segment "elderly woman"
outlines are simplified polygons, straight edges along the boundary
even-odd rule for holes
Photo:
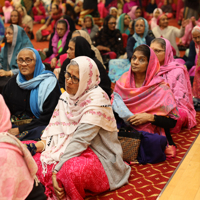
[[[35,177],[37,170],[37,166],[35,162],[30,153],[18,139],[7,132],[11,128],[10,115],[9,109],[8,109],[2,96],[0,94],[0,150],[1,160],[4,163],[0,165],[1,174],[4,174],[1,176],[0,191],[0,199],[8,199],[31,200],[33,197],[38,200],[46,200],[43,187],[39,184],[35,184],[38,183],[36,176]],[[9,192],[6,191],[9,186]]]
[[[176,101],[179,114],[180,117],[177,121],[176,125],[171,131],[171,133],[178,133],[181,131],[182,127],[186,127],[190,129],[196,125],[196,112],[194,109],[192,95],[192,90],[189,77],[187,70],[184,65],[179,62],[173,58],[173,54],[170,42],[166,39],[162,38],[157,38],[152,41],[150,46],[154,51],[160,63],[160,70],[157,75],[164,77],[166,83],[168,83],[174,95]]]
[[[70,62],[70,60],[75,58],[79,56],[87,56],[93,59],[97,66],[99,70],[100,74],[100,81],[99,85],[108,95],[109,97],[111,94],[111,89],[110,87],[111,83],[108,76],[106,71],[104,67],[100,61],[96,58],[95,53],[91,48],[91,46],[87,41],[86,39],[80,36],[74,37],[76,35],[73,35],[73,37],[70,41],[68,46],[68,50],[67,51],[68,57],[63,63],[61,67],[61,71],[59,75],[59,83],[61,88],[65,88],[65,72],[66,68],[65,68]]]
[[[47,52],[43,51],[43,52],[47,58],[47,59],[44,60],[44,62],[50,62],[51,64],[51,68],[55,68],[57,65],[57,61],[59,60],[60,56],[61,55],[66,53],[68,47],[69,41],[71,38],[71,34],[69,25],[68,21],[64,19],[61,19],[57,22],[55,32],[51,34],[51,37],[49,43],[49,48]]]
[[[173,47],[175,48],[176,52],[176,56],[180,57],[180,51],[179,53],[178,47],[176,43],[176,37],[180,38],[183,37],[185,30],[185,26],[187,25],[187,21],[184,20],[183,19],[181,28],[179,29],[173,26],[168,26],[168,18],[166,14],[163,14],[158,17],[157,22],[158,26],[154,27],[152,30],[153,33],[156,38],[162,37],[168,39]]]
[[[37,174],[39,179],[46,189],[45,194],[50,198],[54,198],[63,199],[64,197],[68,199],[83,199],[87,195],[99,193],[109,190],[114,190],[127,183],[131,171],[130,167],[123,162],[122,157],[122,149],[118,139],[116,123],[108,96],[98,85],[100,81],[98,67],[90,57],[83,56],[73,59],[66,68],[65,79],[66,92],[62,94],[48,126],[45,130],[41,141],[35,144],[29,144],[28,147],[33,152],[39,152],[34,157],[38,165],[39,170]]]
[[[19,75],[12,77],[4,88],[3,93],[4,98],[7,105],[11,113],[11,120],[13,123],[13,127],[7,131],[21,140],[26,140],[31,139],[35,140],[40,139],[42,132],[49,122],[60,95],[60,91],[58,83],[56,78],[52,72],[46,71],[38,52],[34,49],[30,48],[23,48],[18,54],[17,59],[17,63],[19,67]]]
[[[114,16],[110,15],[109,15],[105,18],[103,28],[98,32],[95,38],[94,44],[101,53],[103,55],[108,54],[112,60],[113,59],[116,58],[121,55],[124,54],[125,50],[123,47],[122,35],[118,29],[115,29],[116,23],[116,19]]]
[[[90,36],[91,40],[93,41],[97,32],[99,31],[99,27],[96,25],[94,23],[93,17],[90,15],[86,15],[83,20],[83,25],[82,30],[86,31]]]
[[[149,32],[148,26],[148,22],[143,18],[138,18],[134,23],[134,33],[132,37],[129,37],[127,44],[127,55],[128,59],[115,59],[110,61],[109,64],[109,76],[112,82],[114,83],[120,78],[122,74],[129,70],[130,66],[130,61],[132,57],[134,49],[138,46],[142,44],[147,44],[149,47],[153,38],[148,35],[148,30]]]
[[[5,84],[7,83],[11,76],[15,75],[19,72],[18,65],[16,59],[16,57],[19,51],[25,47],[33,47],[33,46],[27,35],[23,29],[19,26],[15,25],[9,25],[11,26],[7,27],[5,34],[5,40],[6,38],[5,45],[1,51],[0,56],[0,93],[2,93],[2,90]]]
[[[145,131],[153,134],[158,133],[161,135],[165,135],[168,140],[168,146],[166,150],[167,157],[175,157],[176,151],[175,145],[171,137],[170,132],[170,128],[175,127],[177,118],[178,118],[178,113],[175,100],[171,90],[165,82],[163,78],[157,75],[160,70],[160,65],[158,60],[154,52],[149,47],[145,45],[141,45],[134,50],[131,60],[131,66],[128,72],[124,73],[121,77],[116,83],[114,91],[116,93],[120,96],[122,101],[128,109],[128,115],[126,119],[124,119],[125,122],[131,125],[136,129],[140,131]],[[121,105],[120,109],[117,107],[113,109],[120,115],[121,110],[125,110]],[[116,95],[114,97],[114,102],[120,103]],[[121,126],[118,120],[119,127]]]

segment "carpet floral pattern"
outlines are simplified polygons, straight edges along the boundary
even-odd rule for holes
[[[94,197],[89,197],[85,199],[90,200],[144,200],[148,199],[149,200],[156,200],[156,199],[167,182],[180,162],[194,140],[198,134],[200,129],[200,112],[196,115],[197,122],[197,126],[191,129],[190,131],[186,129],[182,130],[179,134],[173,134],[172,136],[174,141],[177,146],[177,154],[176,158],[169,161],[162,162],[162,163],[142,165],[140,164],[136,164],[132,166],[131,176],[130,176],[128,185],[126,185],[119,189],[111,192],[106,192],[102,194],[98,195]]]

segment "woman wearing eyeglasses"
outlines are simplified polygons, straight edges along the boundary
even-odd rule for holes
[[[116,19],[114,16],[110,15],[108,15],[104,20],[103,28],[98,32],[96,36],[94,41],[94,45],[98,48],[102,55],[110,54],[109,55],[111,59],[113,59],[119,57],[119,56],[124,54],[125,50],[123,47],[122,35],[121,34],[119,30],[115,28],[116,26]]]
[[[16,136],[19,140],[39,140],[41,136],[43,131],[49,122],[49,121],[60,96],[60,91],[59,87],[58,82],[54,74],[50,71],[45,71],[45,67],[42,63],[39,53],[35,49],[31,48],[24,48],[18,53],[17,57],[17,63],[19,67],[19,74],[12,77],[6,85],[3,90],[3,96],[8,107],[10,111],[11,115],[12,128],[8,130],[9,133]]]
[[[19,72],[18,65],[16,61],[16,57],[19,51],[25,47],[33,47],[33,46],[27,35],[24,30],[20,26],[16,25],[13,24],[6,28],[5,37],[5,45],[2,49],[0,55],[0,93],[2,93],[2,90],[5,84],[7,83],[11,76],[15,75]]]
[[[108,95],[109,97],[111,94],[111,87],[110,89],[111,84],[110,80],[104,67],[100,61],[96,58],[95,53],[91,48],[91,46],[86,39],[80,36],[75,37],[77,34],[74,33],[72,36],[73,37],[70,41],[68,46],[68,50],[67,51],[68,57],[63,63],[61,67],[61,71],[59,75],[59,81],[60,87],[64,89],[65,87],[65,75],[66,67],[70,62],[70,60],[80,56],[87,56],[93,59],[97,66],[100,73],[100,81],[99,85]]]
[[[193,99],[192,90],[188,73],[187,68],[176,59],[173,58],[173,54],[170,42],[166,39],[162,38],[155,38],[151,43],[150,47],[154,50],[155,54],[156,54],[161,66],[158,75],[163,77],[164,78],[166,83],[168,83],[174,95],[176,101],[179,114],[179,118],[177,121],[176,126],[172,129],[169,131],[172,133],[179,133],[183,127],[190,129],[196,125],[196,112],[193,105]]]
[[[45,187],[45,193],[49,199],[63,199],[82,200],[87,196],[97,194],[109,190],[114,190],[128,183],[128,179],[131,171],[130,167],[123,162],[122,157],[122,149],[118,140],[118,136],[115,118],[112,110],[110,101],[108,95],[99,87],[100,77],[98,68],[94,61],[90,58],[85,56],[81,56],[71,60],[69,64],[65,67],[66,72],[65,77],[66,92],[61,95],[53,114],[49,124],[45,130],[42,137],[42,141],[26,145],[30,151],[31,151],[38,166],[38,170],[37,174],[38,178]]]

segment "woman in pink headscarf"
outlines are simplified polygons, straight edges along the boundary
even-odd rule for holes
[[[41,186],[36,187],[36,182],[38,183],[36,176],[35,176],[38,168],[34,160],[29,152],[25,147],[18,139],[7,132],[11,128],[10,115],[9,110],[6,105],[2,95],[0,95],[0,152],[0,172],[1,170],[0,179],[1,179],[0,184],[0,200],[6,200],[10,199],[25,200],[23,199],[29,200],[34,197],[32,196],[34,192],[35,199],[42,200],[46,199],[44,192]],[[35,179],[35,184],[34,182]]]
[[[161,15],[162,15],[163,12],[162,11],[160,8],[156,8],[153,13],[153,19],[152,17],[150,25],[151,27],[151,31],[154,27],[158,26],[157,21],[158,16]]]
[[[126,2],[123,7],[123,13],[127,13],[131,11],[132,7],[137,6],[139,6],[139,1],[137,0],[126,0]]]
[[[138,17],[142,17],[142,9],[138,6],[134,6],[132,7],[130,12],[128,12],[129,17],[130,15],[131,20],[137,19]]]
[[[5,6],[3,7],[3,11],[5,19],[5,23],[8,23],[10,19],[11,13],[13,11],[13,7],[11,5],[9,1],[5,1]]]
[[[145,131],[153,134],[158,133],[161,135],[166,135],[169,145],[167,148],[171,153],[173,158],[176,154],[176,149],[170,134],[170,128],[174,127],[176,123],[178,117],[178,113],[175,100],[171,90],[165,82],[163,78],[157,75],[160,70],[160,65],[155,53],[148,46],[144,45],[140,45],[134,50],[129,71],[124,73],[121,77],[116,83],[114,91],[114,96],[113,105],[116,97],[115,93],[118,93],[121,97],[126,106],[131,113],[127,120],[125,120],[125,123],[128,122],[136,129],[140,131]],[[120,113],[114,108],[115,112],[117,112],[120,117]]]
[[[196,125],[196,112],[193,105],[192,92],[189,76],[187,69],[182,63],[181,65],[180,59],[174,59],[170,42],[166,39],[162,38],[157,38],[152,41],[150,47],[153,49],[157,56],[161,66],[158,75],[163,77],[165,80],[169,85],[175,97],[180,118],[177,121],[176,125],[172,130],[171,128],[171,133],[178,133],[181,131],[182,127],[186,127],[190,129]]]

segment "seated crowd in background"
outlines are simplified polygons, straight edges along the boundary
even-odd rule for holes
[[[55,0],[14,1],[8,0],[2,10],[0,24],[0,38],[1,42],[0,57],[0,119],[0,150],[5,159],[9,158],[5,166],[0,166],[2,172],[6,171],[8,167],[15,173],[13,182],[14,186],[9,194],[15,199],[17,195],[21,195],[22,199],[42,199],[80,199],[110,190],[114,190],[128,183],[131,170],[129,163],[123,162],[123,150],[117,136],[122,129],[130,128],[143,134],[147,133],[162,140],[162,144],[155,140],[154,147],[148,147],[148,151],[152,153],[152,157],[146,162],[153,163],[176,157],[176,147],[171,134],[178,134],[183,128],[190,129],[196,126],[196,111],[199,111],[200,95],[200,27],[196,7],[200,8],[200,4],[191,4],[186,0],[185,6],[178,1],[177,5],[171,0],[144,0],[69,0],[65,1]],[[32,41],[42,42],[47,41],[48,45],[45,49],[33,47]],[[20,188],[19,180],[26,182],[26,192],[20,193],[15,193],[16,188]],[[14,169],[9,163],[17,159],[22,167]],[[175,17],[180,26],[172,26],[170,20]],[[184,48],[189,48],[181,59],[180,50]],[[5,199],[8,194],[0,191],[0,199]],[[157,159],[156,155],[161,152],[163,156],[162,160]],[[5,183],[9,178],[8,174],[4,179]],[[36,31],[33,26],[38,26]],[[41,183],[38,186],[38,178]]]

